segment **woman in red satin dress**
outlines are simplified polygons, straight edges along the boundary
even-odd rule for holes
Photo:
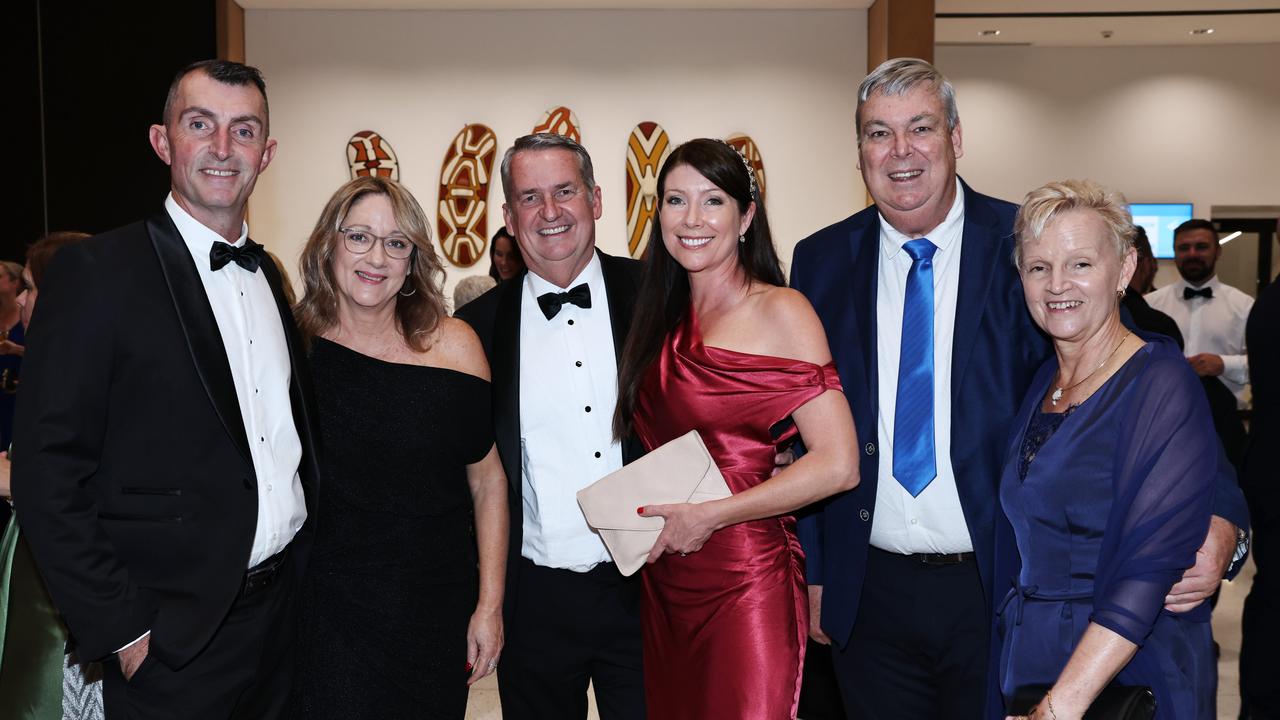
[[[673,150],[658,178],[659,208],[634,322],[621,361],[616,431],[623,437],[632,430],[649,450],[697,428],[734,495],[704,504],[649,505],[639,511],[645,516],[662,516],[666,523],[644,569],[642,616],[647,710],[652,718],[723,718],[773,720],[796,717],[808,619],[802,552],[794,532],[792,511],[858,484],[855,431],[819,318],[801,294],[786,288],[753,173],[738,152],[720,141],[699,139]],[[775,452],[799,434],[808,453],[773,477]]]

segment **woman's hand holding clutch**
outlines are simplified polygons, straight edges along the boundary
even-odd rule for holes
[[[677,553],[683,556],[701,549],[712,533],[721,527],[716,509],[717,501],[692,504],[687,503],[646,505],[637,509],[637,514],[646,517],[658,516],[664,518],[665,524],[647,559],[647,563],[656,562],[663,554]]]

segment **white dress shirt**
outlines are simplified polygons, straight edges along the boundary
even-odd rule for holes
[[[306,519],[306,508],[299,475],[302,448],[294,422],[290,395],[291,367],[284,332],[277,306],[265,276],[260,272],[250,272],[232,262],[215,273],[210,267],[210,251],[214,242],[226,242],[220,235],[199,223],[176,203],[171,194],[164,205],[187,245],[212,308],[229,364],[249,445],[257,483],[258,509],[255,536],[247,567],[254,566],[285,548]],[[243,246],[247,236],[247,225],[243,226],[235,247]]]
[[[951,371],[964,219],[964,191],[957,180],[956,199],[943,222],[924,236],[938,248],[933,257],[934,311],[934,435],[937,477],[915,498],[893,477],[894,431],[901,336],[907,276],[913,262],[902,246],[913,239],[899,232],[880,215],[880,253],[877,275],[877,362],[879,403],[877,432],[879,440],[878,486],[870,542],[875,547],[897,553],[955,553],[972,551],[972,543],[963,513],[951,460]],[[1006,260],[993,257],[992,263]]]
[[[1224,370],[1220,379],[1237,396],[1238,408],[1248,408],[1250,398],[1249,377],[1245,338],[1245,327],[1254,299],[1246,293],[1222,283],[1216,275],[1200,286],[1193,285],[1183,279],[1147,294],[1145,298],[1150,306],[1172,317],[1178,326],[1185,343],[1185,353],[1188,357],[1203,353],[1217,354],[1223,358]],[[1184,298],[1184,289],[1212,288],[1212,298],[1195,297],[1190,299]]]
[[[622,466],[621,444],[613,439],[612,422],[617,399],[617,366],[608,302],[599,256],[594,254],[584,270],[565,288],[557,287],[530,271],[523,282],[520,324],[520,432],[523,496],[523,556],[541,566],[584,572],[610,558],[601,538],[587,526],[575,493]],[[560,292],[584,283],[590,288],[591,307],[585,309],[566,303],[552,320],[545,318],[536,297],[549,292]]]

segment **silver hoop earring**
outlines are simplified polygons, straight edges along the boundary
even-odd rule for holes
[[[416,294],[416,287],[411,284],[407,279],[404,287],[407,287],[411,290],[407,293],[405,292],[403,287],[398,293],[401,297],[410,297]]]

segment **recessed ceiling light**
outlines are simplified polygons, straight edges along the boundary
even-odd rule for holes
[[[1197,28],[1189,31],[1189,34],[1194,35],[1209,35],[1215,32],[1214,28]]]
[[[987,37],[992,36],[999,36],[1002,32],[998,29],[989,29],[987,30],[983,30],[978,33],[981,36]]]

